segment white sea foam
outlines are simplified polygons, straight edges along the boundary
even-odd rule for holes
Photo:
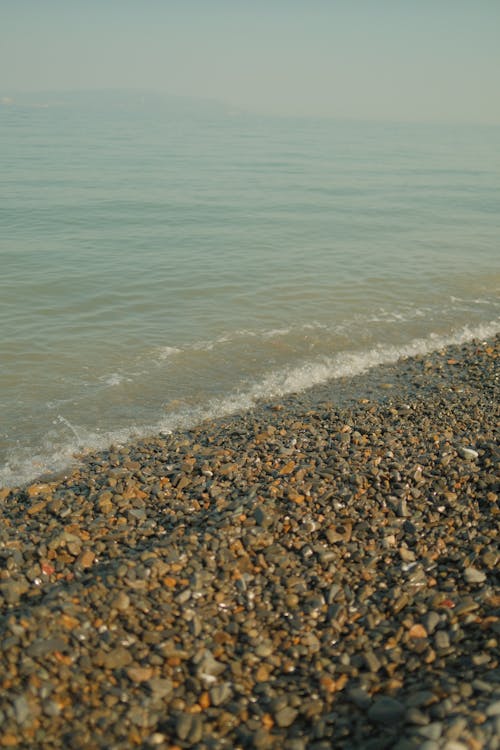
[[[289,328],[278,328],[276,329],[272,329],[263,333],[262,336],[265,339],[270,339],[282,336],[285,336],[290,333],[291,329]]]
[[[180,353],[182,350],[179,348],[171,346],[164,346],[157,350],[157,355],[158,359],[163,361],[168,359],[174,355]]]
[[[270,398],[304,390],[332,379],[343,377],[352,377],[363,373],[377,366],[396,362],[401,359],[419,355],[424,355],[451,345],[459,345],[474,339],[487,339],[500,332],[500,320],[470,328],[466,327],[455,333],[445,336],[432,333],[426,338],[417,338],[402,346],[381,345],[362,352],[342,352],[316,363],[308,363],[283,371],[274,372],[252,388],[251,395],[254,400],[261,398]]]
[[[128,378],[118,373],[113,373],[102,378],[101,379],[104,384],[111,387],[117,386],[123,383]]]
[[[57,420],[67,428],[66,439],[58,445],[49,442],[35,455],[24,449],[12,453],[6,466],[0,470],[0,486],[20,485],[47,472],[59,471],[73,463],[84,453],[95,450],[101,450],[112,444],[122,444],[131,439],[161,432],[166,433],[182,428],[188,428],[204,420],[227,416],[233,413],[250,409],[260,400],[271,399],[307,389],[341,377],[353,377],[380,365],[395,363],[400,359],[431,353],[451,345],[459,345],[475,339],[484,340],[500,333],[500,318],[490,322],[471,327],[467,326],[448,335],[431,334],[424,338],[415,338],[403,346],[381,345],[362,351],[345,351],[323,358],[319,361],[305,362],[298,366],[274,370],[245,390],[234,392],[220,398],[214,398],[197,406],[183,407],[168,414],[152,424],[136,425],[123,429],[98,432],[92,432],[70,422],[61,414]]]

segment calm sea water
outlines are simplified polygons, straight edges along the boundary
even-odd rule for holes
[[[500,127],[403,125],[264,118],[151,97],[104,95],[100,97],[52,97],[47,106],[0,105],[0,141],[3,155],[0,177],[0,485],[18,483],[67,464],[75,453],[141,435],[192,424],[203,418],[250,407],[259,397],[272,397],[448,343],[486,337],[500,330]]]

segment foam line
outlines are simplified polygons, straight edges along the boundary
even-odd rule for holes
[[[271,372],[246,391],[232,393],[221,398],[214,398],[204,404],[169,414],[154,424],[135,426],[103,433],[89,432],[71,424],[63,417],[58,418],[71,429],[75,439],[57,448],[53,447],[27,459],[16,461],[14,456],[0,472],[0,487],[23,484],[46,472],[61,470],[75,462],[75,454],[104,449],[112,444],[122,444],[131,439],[159,433],[166,433],[191,427],[207,419],[212,419],[251,409],[260,400],[271,399],[302,391],[340,377],[354,377],[380,365],[391,364],[413,356],[429,354],[451,345],[462,345],[474,339],[486,340],[500,333],[500,318],[492,321],[472,327],[467,326],[449,335],[439,335],[432,333],[427,338],[417,338],[402,346],[381,345],[361,352],[339,352],[318,362],[306,362],[300,366]]]

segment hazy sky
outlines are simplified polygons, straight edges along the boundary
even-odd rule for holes
[[[220,99],[234,106],[264,113],[406,120],[444,120],[500,123],[500,0],[0,0],[0,98],[19,91],[66,90],[101,88],[146,88],[176,94]]]

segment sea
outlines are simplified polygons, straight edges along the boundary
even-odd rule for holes
[[[224,104],[178,98],[147,92],[104,91],[0,97],[0,486],[20,485],[47,473],[63,470],[88,452],[139,437],[188,428],[206,419],[250,409],[261,399],[273,399],[329,381],[334,402],[336,379],[450,344],[491,337],[500,330],[500,126],[366,122],[329,119],[269,117],[232,109]]]

